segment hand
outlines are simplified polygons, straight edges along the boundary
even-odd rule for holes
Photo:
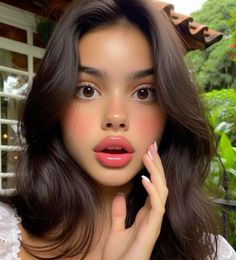
[[[126,211],[126,204],[124,196],[118,195],[113,199],[112,206],[112,223],[111,230],[104,248],[102,260],[149,260],[151,256],[154,245],[160,233],[163,217],[165,210],[165,205],[168,194],[164,172],[160,158],[153,144],[149,146],[149,152],[143,156],[143,162],[145,166],[150,174],[150,179],[143,177],[142,183],[148,194],[145,204],[139,211],[132,226],[126,229],[125,227]]]

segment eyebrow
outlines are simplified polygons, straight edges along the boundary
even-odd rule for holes
[[[110,78],[109,74],[105,71],[93,67],[85,66],[80,66],[79,68],[79,72],[83,72],[100,78],[104,78],[106,79]],[[154,75],[154,69],[152,68],[148,68],[146,69],[140,70],[133,72],[131,72],[127,73],[127,77],[129,80],[133,80],[142,78],[150,75]]]

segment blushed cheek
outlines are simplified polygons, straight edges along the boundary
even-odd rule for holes
[[[136,130],[139,135],[146,141],[153,142],[151,141],[158,140],[158,141],[161,139],[165,126],[166,119],[164,113],[162,113],[148,114],[148,113],[142,117],[137,121],[137,125]]]
[[[82,138],[83,140],[83,137],[89,134],[89,131],[92,131],[94,122],[96,121],[94,113],[84,112],[77,106],[73,105],[71,105],[67,110],[63,117],[62,121],[64,132],[66,131],[68,135],[68,132],[73,135],[77,138]]]

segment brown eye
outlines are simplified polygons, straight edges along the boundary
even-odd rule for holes
[[[76,96],[77,96],[82,99],[92,99],[98,97],[100,94],[96,89],[94,85],[92,83],[86,82],[80,82],[78,86],[76,92]]]
[[[83,87],[82,91],[84,96],[87,97],[92,97],[94,93],[94,89],[90,87]]]
[[[148,90],[149,89],[144,89],[146,88],[142,89],[139,89],[137,92],[137,97],[140,99],[146,99],[147,98],[149,93]]]
[[[146,87],[143,86],[141,87],[135,91],[132,95],[136,100],[143,101],[152,101],[156,99],[156,89],[155,91],[154,87],[150,86]]]

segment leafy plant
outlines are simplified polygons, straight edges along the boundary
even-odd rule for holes
[[[228,135],[233,146],[236,146],[236,90],[232,89],[223,89],[219,90],[214,90],[210,92],[204,94],[204,100],[209,113],[210,117],[211,124],[215,131],[218,136],[223,132]]]
[[[217,152],[218,156],[214,157],[211,163],[210,171],[205,183],[207,190],[216,191],[218,198],[224,199],[226,196],[226,192],[228,192],[227,196],[232,200],[236,200],[236,149],[235,145],[236,129],[236,91],[232,89],[223,89],[218,91],[213,91],[204,94],[204,99],[208,109],[210,118],[210,121],[218,140]],[[229,212],[229,241],[236,249],[236,212]]]
[[[226,88],[232,88],[236,89],[236,44],[235,40],[236,30],[235,24],[236,14],[236,4],[235,0],[207,0],[199,11],[192,13],[192,15],[196,21],[203,24],[207,24],[212,29],[222,32],[224,36],[222,40],[208,48],[202,51],[198,50],[190,52],[188,56],[192,61],[195,72],[200,85],[203,89],[208,90]]]
[[[53,30],[55,26],[55,23],[53,21],[46,17],[37,16],[36,19],[36,25],[37,23],[36,30],[38,34],[39,38],[39,39],[42,45],[45,47],[48,42],[52,34]]]
[[[228,25],[232,32],[231,37],[231,45],[230,45],[232,49],[232,53],[231,55],[232,59],[236,64],[236,7],[232,10],[231,17],[229,21],[228,20]]]

